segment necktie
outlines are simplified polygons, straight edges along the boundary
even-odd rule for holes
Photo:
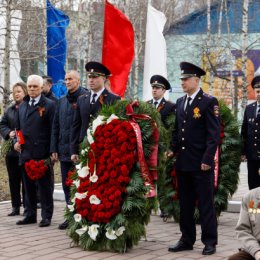
[[[92,98],[91,105],[95,104],[97,95],[95,92],[92,96]]]
[[[34,107],[35,99],[32,99],[31,101],[31,105],[29,106]]]
[[[260,119],[260,105],[258,105],[257,110],[257,119]]]
[[[188,97],[186,106],[185,111],[186,114],[189,110],[190,108],[190,101],[193,99],[190,97]]]
[[[158,102],[156,100],[153,104],[155,108],[157,108]]]

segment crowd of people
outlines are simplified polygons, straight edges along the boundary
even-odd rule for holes
[[[20,206],[24,207],[24,218],[15,223],[19,225],[37,223],[37,196],[41,204],[41,220],[38,227],[48,227],[51,223],[54,207],[53,201],[54,179],[53,167],[54,163],[59,161],[60,165],[62,183],[66,204],[70,204],[70,191],[66,183],[68,172],[74,169],[76,164],[79,160],[79,147],[85,136],[91,120],[96,117],[102,105],[112,105],[121,98],[113,93],[106,86],[111,73],[107,67],[100,63],[92,61],[85,65],[88,89],[81,86],[79,73],[73,70],[66,72],[65,79],[67,94],[58,99],[52,93],[52,79],[47,76],[29,75],[26,84],[19,82],[13,86],[13,96],[14,104],[7,109],[0,123],[0,133],[5,140],[12,140],[13,145],[11,150],[6,154],[6,165],[8,173],[11,197],[12,209],[8,216],[20,215]],[[167,117],[174,113],[176,118],[172,138],[171,149],[165,153],[168,158],[176,157],[176,169],[178,182],[180,209],[180,223],[181,237],[177,243],[169,247],[169,252],[177,252],[187,250],[192,250],[196,239],[196,224],[194,218],[194,212],[197,204],[199,210],[201,229],[201,240],[204,245],[202,255],[211,255],[215,253],[218,240],[217,221],[214,205],[214,160],[220,137],[221,121],[218,102],[216,98],[205,93],[200,87],[200,78],[205,75],[205,71],[196,65],[184,61],[180,65],[181,73],[180,78],[184,96],[178,99],[176,104],[166,100],[163,94],[172,87],[166,78],[160,75],[153,75],[150,80],[153,99],[146,101],[160,113],[163,125],[167,128]],[[260,192],[259,157],[257,153],[260,142],[260,108],[260,76],[256,76],[251,83],[256,93],[257,101],[246,108],[241,135],[244,145],[242,154],[242,160],[247,159],[249,178],[249,188],[254,190],[244,197],[237,229],[238,235],[243,244],[243,250],[229,259],[260,259]],[[47,171],[40,179],[33,180],[27,175],[26,164],[31,160],[49,160]],[[59,225],[59,230],[68,228],[68,222],[65,221]],[[165,214],[162,209],[162,216]],[[21,137],[18,132],[22,133]]]

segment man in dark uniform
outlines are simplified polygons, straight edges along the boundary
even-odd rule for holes
[[[173,113],[175,113],[176,105],[173,103],[169,101],[165,100],[164,95],[167,90],[171,89],[170,83],[169,83],[167,79],[160,75],[153,75],[150,80],[150,83],[152,87],[152,93],[153,99],[146,102],[154,106],[160,114],[163,123],[167,128],[166,120],[169,115]]]
[[[214,191],[214,159],[220,137],[220,123],[218,102],[216,98],[204,93],[199,86],[200,77],[206,74],[204,70],[188,62],[180,63],[182,87],[186,95],[178,99],[176,105],[176,118],[173,136],[172,151],[167,152],[168,158],[176,154],[176,169],[179,187],[180,217],[180,228],[182,235],[179,241],[174,245],[169,247],[169,251],[176,252],[186,250],[192,250],[196,239],[196,224],[194,218],[194,213],[196,201],[198,199],[198,205],[202,231],[201,240],[205,246],[202,252],[203,255],[210,255],[216,253],[217,235],[217,221],[215,212],[213,195]]]
[[[167,119],[171,114],[175,114],[176,106],[175,104],[171,102],[166,100],[164,97],[164,95],[166,91],[171,89],[170,83],[169,83],[167,79],[160,75],[153,75],[150,80],[150,82],[152,89],[152,93],[153,99],[152,99],[146,102],[150,104],[155,107],[160,114],[161,115],[161,119],[165,128],[166,128],[170,127],[167,125]],[[159,217],[164,218],[168,216],[168,215],[160,206],[160,210],[161,212]],[[160,190],[158,185],[158,194],[160,197]]]
[[[67,94],[58,100],[54,118],[52,130],[51,147],[52,159],[56,162],[59,158],[62,180],[62,184],[65,197],[65,200],[68,206],[70,203],[70,188],[66,185],[66,181],[68,174],[68,172],[74,168],[74,164],[71,160],[70,151],[70,135],[73,118],[77,105],[77,98],[89,92],[86,89],[80,86],[80,74],[76,71],[72,70],[67,72],[65,76],[65,80],[68,91]],[[59,225],[59,229],[66,229],[68,225],[68,221],[67,220]]]
[[[35,181],[31,180],[26,173],[24,166],[25,162],[32,160],[44,160],[49,158],[50,153],[51,130],[55,108],[55,103],[41,94],[43,82],[42,76],[34,75],[29,76],[27,81],[28,95],[24,98],[24,102],[19,106],[17,124],[17,129],[22,131],[24,139],[24,144],[16,143],[15,148],[20,154],[20,162],[22,166],[25,191],[25,200],[26,214],[24,219],[17,222],[16,225],[22,225],[36,223],[37,221],[37,210],[36,187],[36,182],[40,192],[41,212],[42,219],[39,225],[41,227],[45,227],[50,225],[53,213],[53,205],[51,172],[50,168],[53,165],[49,165],[47,171],[43,177]]]
[[[50,99],[56,102],[57,102],[58,99],[55,96],[51,90],[52,88],[53,82],[51,77],[47,76],[43,76],[42,79],[43,77],[43,86],[42,91],[45,96]]]
[[[111,74],[108,68],[101,63],[92,61],[86,64],[85,68],[87,72],[88,80],[88,87],[90,88],[90,92],[80,97],[77,102],[77,107],[74,116],[71,132],[71,160],[75,162],[80,158],[78,157],[79,151],[79,145],[83,140],[87,133],[87,131],[91,118],[95,118],[98,112],[101,108],[103,104],[105,105],[109,105],[120,99],[120,97],[109,92],[105,87],[105,81]]]
[[[260,76],[255,76],[251,84],[254,89],[255,94],[256,98],[256,102],[248,105],[245,110],[243,122],[241,130],[241,136],[243,141],[242,160],[247,160],[248,174],[248,184],[250,190],[255,188],[260,187]]]

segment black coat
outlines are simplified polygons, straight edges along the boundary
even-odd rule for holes
[[[9,133],[14,130],[15,130],[16,124],[15,120],[17,120],[18,109],[18,105],[16,104],[12,104],[14,105],[9,106],[5,112],[0,122],[0,133],[5,140],[7,140],[11,137],[9,137]],[[19,154],[19,153],[12,149],[8,154],[8,156],[13,156],[17,157]]]
[[[77,105],[77,101],[78,97],[89,92],[85,89],[81,87],[74,93],[69,95],[69,93],[58,100],[54,118],[53,123],[52,131],[51,146],[51,152],[54,153],[54,152],[58,153],[59,159],[61,161],[67,161],[67,162],[71,161],[70,156],[70,135],[73,118]]]
[[[176,104],[172,103],[173,102],[168,101],[163,98],[157,108],[157,111],[160,113],[163,124],[167,127],[167,117],[171,115],[171,114],[175,114],[176,110]],[[146,102],[150,104],[152,105],[153,104],[153,100],[150,100]]]
[[[204,93],[200,90],[191,104],[191,106],[187,115],[184,111],[184,107],[186,96],[178,99],[176,105],[176,116],[175,125],[173,133],[173,151],[177,154],[176,169],[182,171],[200,171],[202,163],[209,165],[214,168],[214,157],[220,138],[220,119],[218,103],[217,99]]]
[[[257,102],[254,102],[254,103],[247,105],[244,115],[243,122],[241,130],[241,135],[243,142],[243,147],[242,154],[246,156],[248,160],[255,160],[259,161],[260,159],[260,119],[257,119],[256,115],[257,111]]]
[[[54,92],[50,91],[46,94],[45,93],[45,97],[46,97],[51,100],[55,102],[55,104],[58,100],[58,98],[56,98],[56,96],[52,93]]]
[[[110,105],[114,103],[116,101],[120,99],[120,97],[116,95],[109,92],[105,89],[102,93],[99,98],[95,103],[95,104],[91,106],[90,103],[90,99],[91,95],[90,91],[89,93],[78,98],[76,111],[74,115],[72,127],[71,132],[71,137],[70,141],[71,145],[71,149],[70,150],[71,154],[78,154],[79,152],[79,143],[81,143],[86,135],[87,131],[91,118],[95,118],[97,115],[103,104],[106,105]]]
[[[22,164],[26,161],[30,159],[44,159],[48,158],[50,154],[50,150],[51,132],[53,119],[55,111],[55,103],[46,97],[42,94],[40,98],[39,103],[34,106],[36,107],[30,107],[29,102],[30,99],[28,95],[24,98],[24,102],[19,106],[18,112],[17,129],[21,130],[24,138],[25,143],[22,146],[22,151],[20,156],[20,160]]]

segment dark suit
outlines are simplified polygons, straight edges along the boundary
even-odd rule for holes
[[[29,96],[26,96],[23,103],[19,107],[17,124],[17,129],[21,129],[24,139],[24,143],[22,146],[22,151],[20,155],[20,161],[23,166],[25,162],[31,159],[38,160],[50,158],[50,153],[51,130],[55,108],[55,103],[41,94],[41,97],[38,103],[32,108],[29,104]],[[30,180],[24,169],[23,175],[25,187],[26,199],[26,203],[25,201],[27,212],[26,217],[32,218],[36,218],[36,182],[39,189],[42,208],[42,219],[47,219],[51,220],[53,212],[53,205],[51,171],[50,168],[42,178],[36,181]],[[44,112],[40,113],[40,108],[44,108]]]
[[[254,102],[246,107],[244,115],[243,122],[241,130],[241,135],[243,142],[243,147],[242,154],[246,156],[247,160],[248,172],[248,184],[250,190],[255,188],[260,187],[260,177],[259,173],[260,163],[260,118],[257,118],[256,113],[257,115],[257,102]]]
[[[71,132],[70,138],[71,147],[70,152],[71,150],[71,154],[78,154],[79,152],[79,143],[81,143],[86,135],[89,124],[91,120],[91,119],[96,117],[103,104],[106,105],[110,105],[114,103],[116,101],[120,99],[120,97],[109,92],[105,89],[104,90],[96,102],[92,106],[90,103],[91,94],[89,91],[89,93],[78,98],[77,103],[77,108],[74,115],[72,127]]]
[[[165,126],[167,126],[167,122],[166,121],[168,116],[172,114],[175,114],[176,109],[176,105],[175,104],[171,102],[166,100],[163,98],[160,103],[157,107],[157,111],[160,113],[162,121]],[[146,102],[152,105],[153,105],[153,100],[150,100]]]
[[[189,110],[185,114],[184,107],[186,96],[177,100],[176,109],[176,119],[173,134],[173,150],[176,155],[176,168],[179,186],[180,212],[180,227],[182,234],[181,240],[189,245],[194,245],[196,238],[196,229],[194,215],[195,204],[197,198],[200,215],[202,234],[201,240],[206,245],[216,246],[217,242],[217,225],[216,216],[213,199],[214,187],[214,158],[220,137],[220,123],[218,105],[217,99],[204,93],[201,89],[192,102]],[[201,163],[210,165],[211,169],[207,171],[201,171]]]

